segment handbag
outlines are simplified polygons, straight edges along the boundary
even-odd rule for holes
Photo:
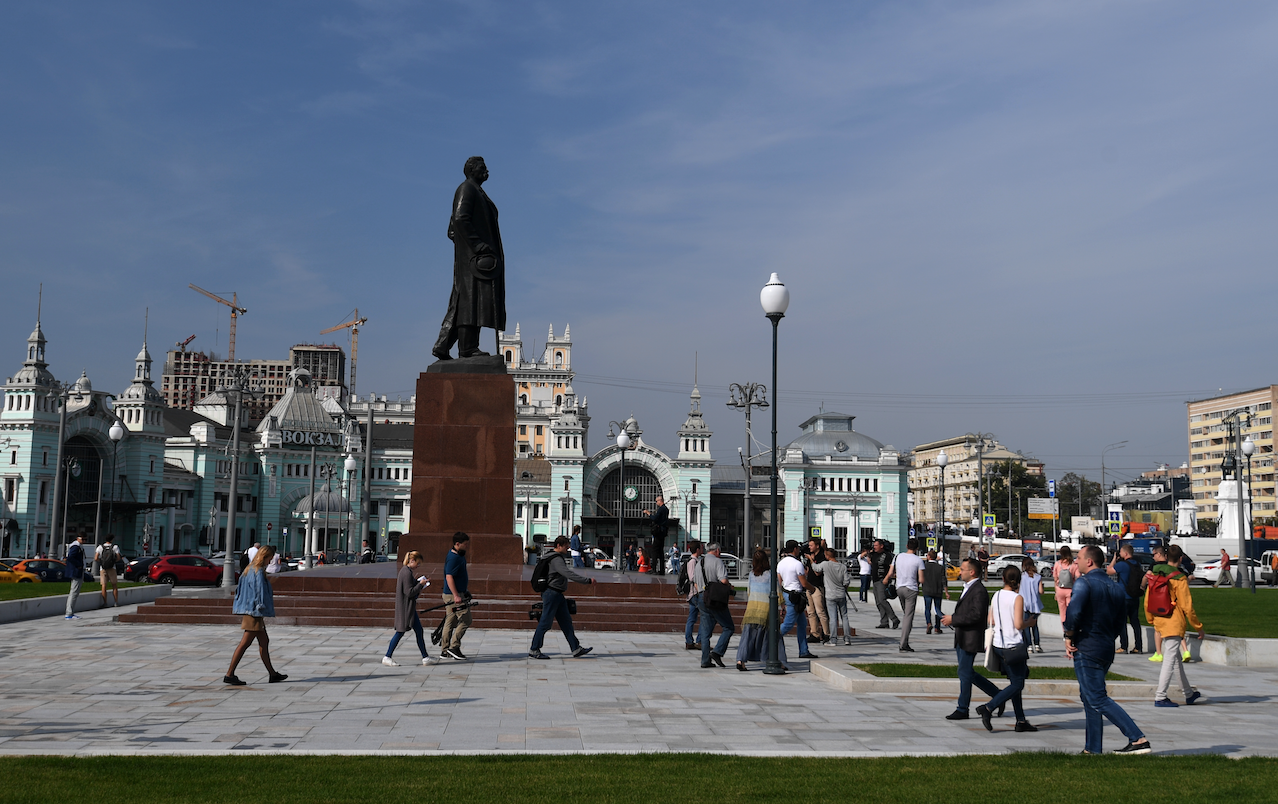
[[[985,655],[983,666],[990,672],[999,673],[1003,673],[1002,659],[994,649],[993,643],[995,631],[994,626],[988,625],[985,631],[984,649]]]
[[[888,582],[885,586],[885,592],[887,600],[892,600],[897,599],[898,595],[897,587],[895,582]]]
[[[988,642],[986,666],[994,672],[1006,673],[1006,664],[1013,663],[1028,663],[1028,647],[1024,640],[1015,645],[991,650],[993,646],[993,628],[987,630],[987,638]],[[1001,631],[1001,618],[998,603],[998,597],[1001,591],[995,594],[992,604],[995,608],[995,625]],[[999,665],[997,671],[989,667],[989,657],[992,653],[997,656]]]

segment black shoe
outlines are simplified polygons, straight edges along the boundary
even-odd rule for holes
[[[976,708],[976,712],[981,718],[983,724],[987,731],[993,732],[992,719],[992,713],[986,705],[981,705]]]
[[[451,659],[458,660],[463,660],[467,659],[460,649],[447,648],[441,651],[441,656]]]
[[[712,668],[716,666],[712,663],[702,663],[700,666],[703,668]]]
[[[1112,753],[1117,754],[1137,755],[1148,754],[1152,752],[1152,748],[1148,740],[1138,744],[1130,742],[1123,748],[1116,750]]]
[[[685,650],[696,650],[700,647],[692,643],[685,643]]]
[[[889,627],[887,623],[880,623],[876,628],[885,630],[889,629]]]
[[[747,671],[747,665],[743,662],[737,662],[736,667],[738,670],[743,672]]]
[[[275,673],[271,673],[269,677],[269,683],[276,683],[281,682],[287,679],[289,677],[285,674]]]
[[[532,659],[547,660],[550,658],[544,654],[539,650],[529,651],[528,657]]]
[[[1026,721],[1017,721],[1013,730],[1016,732],[1036,732],[1040,729]]]
[[[956,710],[944,718],[947,720],[956,721],[969,719],[969,713],[962,711]]]
[[[809,653],[804,653],[799,655],[799,658],[808,659],[815,659],[819,658],[817,655]]]
[[[997,717],[1003,717],[1005,712],[1006,706],[1006,701],[998,707],[997,713]]]
[[[591,647],[586,647],[580,646],[576,649],[572,653],[573,658],[578,658],[590,653],[594,649]]]
[[[725,666],[722,660],[722,656],[716,652],[711,651],[710,655],[712,662],[716,665],[721,668],[725,667]]]
[[[915,652],[913,648],[908,646],[904,646],[899,648],[899,652]]]
[[[895,630],[899,630],[900,628],[900,621],[897,621],[892,624],[892,629]]]
[[[235,675],[224,676],[223,683],[234,686],[244,686],[247,684]]]

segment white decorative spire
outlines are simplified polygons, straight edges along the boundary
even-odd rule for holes
[[[553,322],[549,326],[549,330],[547,343],[554,342]]]
[[[565,324],[564,338],[565,342],[570,340],[570,324]]]

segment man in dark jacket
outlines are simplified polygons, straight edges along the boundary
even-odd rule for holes
[[[876,606],[880,616],[880,622],[876,628],[885,629],[889,628],[889,619],[891,622],[891,628],[899,627],[900,621],[890,604],[886,589],[886,577],[892,566],[892,554],[885,549],[885,543],[881,540],[874,540],[873,549],[869,557],[871,568],[871,577]]]
[[[1081,576],[1075,582],[1063,625],[1067,656],[1073,660],[1085,714],[1085,754],[1100,754],[1102,749],[1103,718],[1108,718],[1129,739],[1127,746],[1114,752],[1122,754],[1147,754],[1151,752],[1150,743],[1125,710],[1108,696],[1105,679],[1115,654],[1115,640],[1120,629],[1124,628],[1126,606],[1124,589],[1107,578],[1104,553],[1095,545],[1086,545],[1079,551],[1078,566]]]
[[[75,613],[75,604],[80,593],[85,574],[85,553],[83,547],[83,537],[78,535],[68,547],[65,560],[70,581],[70,587],[65,614],[65,620],[80,619]]]
[[[644,514],[649,517],[653,556],[651,572],[660,575],[665,574],[665,542],[668,532],[669,511],[662,495],[656,495],[655,500],[655,510],[644,510]]]
[[[569,580],[588,585],[594,583],[593,579],[578,574],[569,567],[565,559],[570,541],[568,537],[561,536],[556,539],[548,568],[548,587],[542,594],[543,611],[530,647],[529,658],[538,659],[549,659],[541,650],[545,634],[554,622],[558,621],[560,628],[572,651],[572,657],[578,658],[591,652],[592,648],[582,646],[575,635],[567,601],[564,595]]]
[[[505,264],[496,208],[480,185],[490,177],[483,158],[476,156],[467,160],[464,167],[465,181],[456,189],[447,236],[455,243],[454,279],[447,312],[432,354],[442,360],[452,359],[449,353],[454,342],[458,344],[458,356],[462,358],[486,356],[479,348],[480,327],[489,327],[501,332],[506,326],[504,275]]]
[[[984,636],[989,610],[989,594],[979,579],[982,563],[976,558],[965,558],[960,566],[960,579],[965,585],[953,614],[942,617],[941,622],[944,626],[951,627],[954,633],[960,691],[955,711],[945,718],[949,720],[967,720],[973,683],[992,698],[1000,692],[999,688],[986,678],[974,672],[974,661],[977,654],[984,652]]]

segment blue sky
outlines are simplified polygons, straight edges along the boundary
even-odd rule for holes
[[[226,350],[226,310],[187,289],[188,282],[241,298],[238,356],[278,358],[357,308],[370,319],[361,336],[359,391],[406,395],[427,363],[450,283],[449,202],[468,155],[486,157],[508,256],[509,315],[533,347],[571,322],[579,391],[589,397],[599,447],[608,421],[635,413],[653,445],[673,449],[698,353],[704,405],[721,461],[743,442],[741,415],[724,407],[728,382],[769,381],[769,334],[757,290],[777,270],[794,298],[781,330],[781,441],[819,406],[856,415],[858,429],[898,448],[978,429],[1046,462],[1050,473],[1098,472],[1101,447],[1126,438],[1130,445],[1107,460],[1121,476],[1186,458],[1185,399],[1274,383],[1275,76],[1278,7],[1260,2],[683,3],[383,2],[11,2],[0,5],[0,224],[0,349],[15,372],[33,322],[37,283],[44,281],[44,321],[53,371],[68,379],[86,367],[98,387],[125,388],[148,306],[154,355],[194,332],[196,348]]]

